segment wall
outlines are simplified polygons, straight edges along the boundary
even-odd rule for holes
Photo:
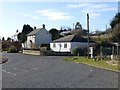
[[[82,48],[86,48],[87,47],[87,43],[79,42],[72,42],[71,45],[71,49],[79,47]]]
[[[33,36],[27,36],[27,40],[26,47],[28,48],[32,48],[32,45],[35,44],[35,35],[31,35]],[[30,41],[31,39],[32,43]]]
[[[36,55],[40,55],[40,51],[30,50],[23,50],[23,53],[26,54]]]
[[[55,47],[53,47],[53,45],[54,43],[50,43],[50,47],[52,51],[59,52],[70,52],[71,47],[71,43],[69,42],[63,42],[57,43],[56,41],[55,45],[57,46]],[[64,44],[67,44],[67,48],[64,48]]]
[[[44,30],[40,30],[36,35],[36,36],[35,40],[36,39],[35,43],[37,47],[40,47],[41,44],[50,44],[51,40],[51,35],[46,29],[42,29]]]
[[[55,42],[56,47],[53,47],[53,45],[54,43],[50,43],[50,47],[52,51],[59,52],[70,52],[72,48],[73,49],[78,47],[82,48],[86,48],[87,47],[87,43],[82,43],[84,42],[80,43],[82,42],[58,42],[60,43],[56,42],[56,44]],[[67,44],[67,48],[64,48],[64,44]],[[92,43],[88,44],[91,45],[92,45]],[[61,44],[61,48],[60,46]]]

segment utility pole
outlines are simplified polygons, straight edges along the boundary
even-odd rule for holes
[[[105,37],[107,41],[107,24],[106,26],[106,32]]]
[[[107,24],[106,27],[105,36],[105,40],[107,43]],[[105,51],[105,59],[107,56],[107,52],[106,54],[107,48],[106,46]]]
[[[73,24],[73,31],[74,29],[74,22]]]
[[[89,56],[89,14],[87,12],[87,36],[88,42],[87,46],[88,50],[88,58]]]

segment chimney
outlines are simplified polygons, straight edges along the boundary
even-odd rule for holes
[[[43,24],[43,29],[45,29],[45,24]]]
[[[37,27],[34,27],[34,31],[36,28]]]

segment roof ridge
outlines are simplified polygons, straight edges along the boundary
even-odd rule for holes
[[[30,35],[34,35],[41,30],[43,29],[41,28],[37,28],[39,29],[35,29],[28,34],[28,37]]]

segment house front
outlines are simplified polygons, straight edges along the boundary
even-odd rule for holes
[[[32,49],[33,47],[33,49],[37,48],[41,48],[39,47],[43,44],[50,44],[50,43],[52,39],[51,38],[51,34],[49,33],[50,32],[45,29],[45,25],[43,25],[43,28],[34,29],[34,30],[27,35],[27,40],[25,44],[24,43],[26,49],[27,48]]]
[[[57,52],[71,52],[72,49],[80,47],[78,48],[87,48],[88,44],[87,39],[80,37],[76,35],[69,35],[64,37],[63,37],[59,39],[55,40],[50,43],[50,47],[52,51]],[[96,44],[94,42],[90,42],[89,45]]]

